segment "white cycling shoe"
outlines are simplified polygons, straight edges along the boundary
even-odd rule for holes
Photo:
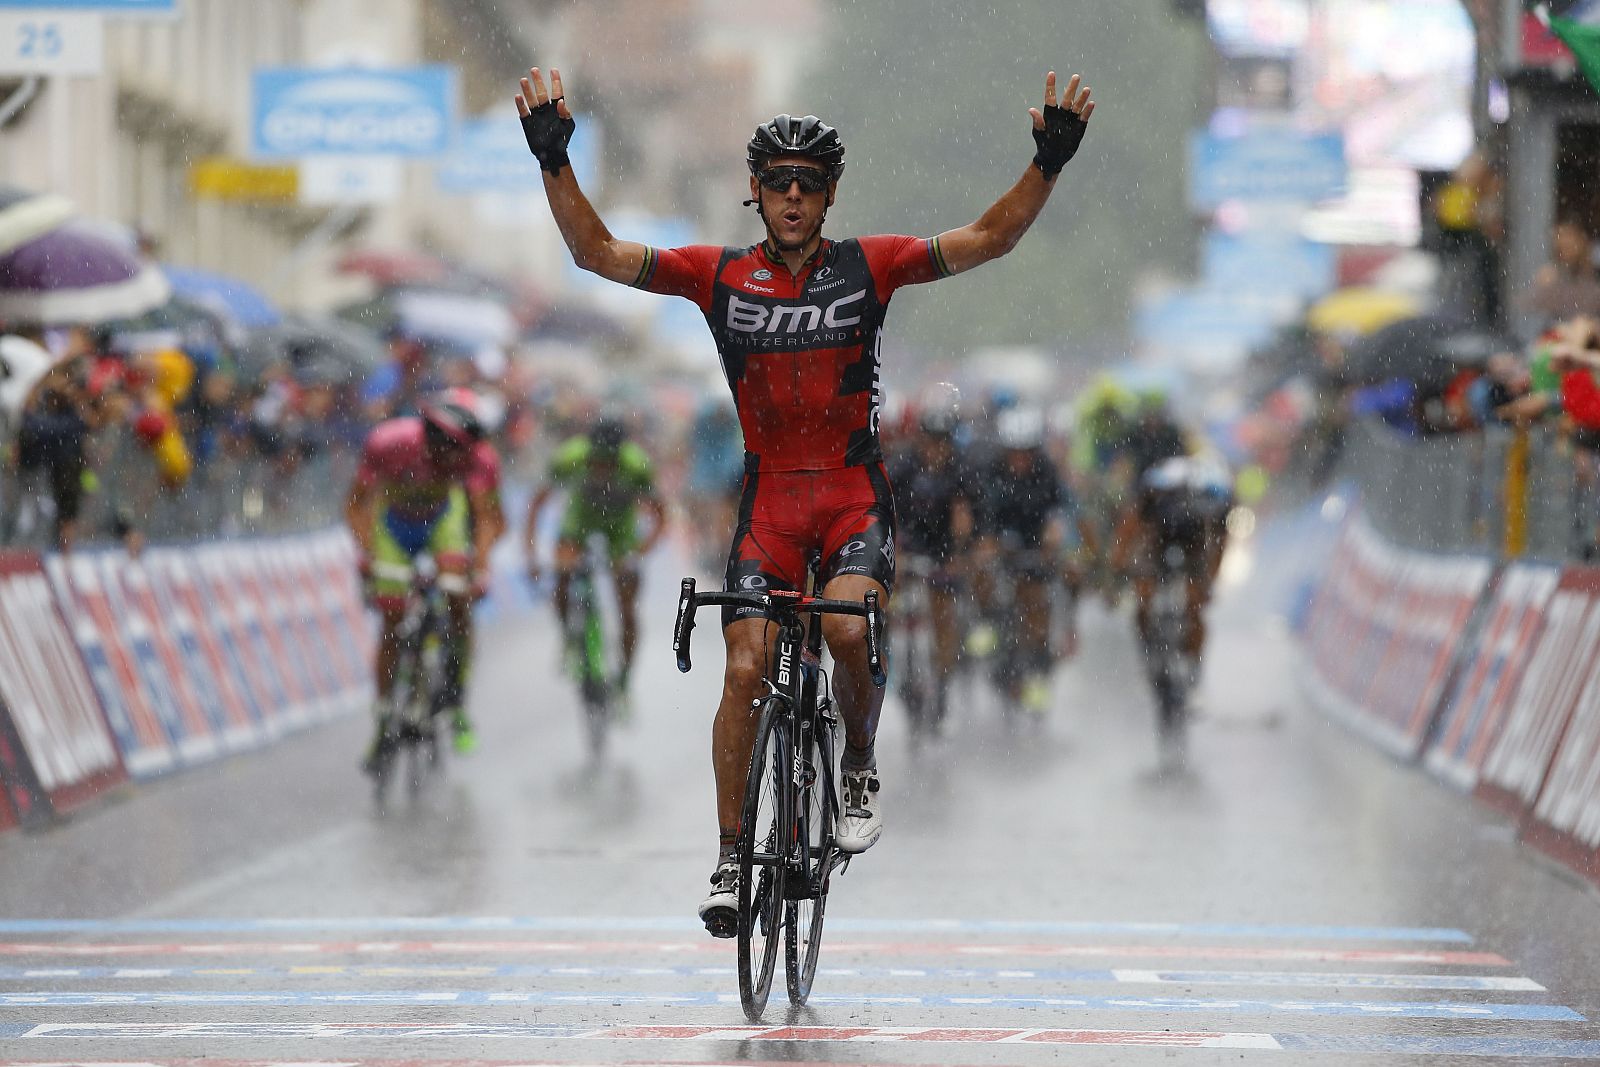
[[[698,914],[710,935],[720,938],[731,938],[737,936],[739,897],[739,865],[731,862],[724,862],[719,864],[711,879],[711,892],[699,906]]]
[[[880,785],[877,772],[873,771],[843,772],[842,779],[844,797],[843,816],[835,840],[837,846],[843,853],[858,854],[866,851],[878,841],[883,829],[880,796]]]

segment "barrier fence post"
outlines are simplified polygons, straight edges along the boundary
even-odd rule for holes
[[[1508,558],[1518,558],[1526,553],[1528,538],[1528,465],[1530,450],[1529,430],[1519,425],[1515,430],[1506,455],[1504,475],[1505,523],[1503,549]]]

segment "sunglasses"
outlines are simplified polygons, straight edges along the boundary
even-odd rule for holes
[[[768,189],[779,192],[787,192],[792,182],[798,181],[802,192],[810,194],[820,193],[826,190],[829,184],[829,176],[826,171],[799,165],[786,165],[769,168],[759,173],[757,177],[761,185]]]

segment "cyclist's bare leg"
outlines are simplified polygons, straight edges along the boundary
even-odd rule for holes
[[[1154,576],[1140,575],[1133,579],[1132,583],[1135,599],[1135,618],[1137,631],[1144,648],[1149,646],[1152,630],[1151,605],[1154,597],[1156,582]]]
[[[1198,662],[1204,647],[1206,636],[1205,610],[1210,598],[1210,582],[1207,578],[1190,577],[1187,583],[1186,594],[1186,612],[1187,620],[1185,653]]]
[[[723,694],[713,725],[713,761],[717,790],[717,812],[723,858],[731,857],[740,819],[757,721],[752,708],[763,692],[767,667],[777,636],[777,628],[764,618],[737,619],[724,628],[726,659]]]
[[[1024,575],[1016,578],[1016,606],[1021,622],[1019,630],[1024,656],[1023,661],[1030,670],[1043,669],[1049,662],[1050,605],[1048,595],[1049,583],[1034,575]]]
[[[846,743],[844,770],[861,770],[873,767],[873,747],[885,693],[872,682],[867,660],[867,623],[864,618],[842,615],[823,615],[822,619],[824,639],[835,663],[833,686],[837,707],[845,725]],[[887,605],[889,594],[879,582],[863,574],[839,575],[825,585],[823,594],[826,598],[860,602],[868,591],[876,591],[881,605]]]
[[[948,586],[931,584],[928,588],[928,602],[933,630],[934,644],[933,650],[935,669],[935,717],[942,719],[946,708],[947,689],[958,658],[961,635],[958,628],[959,621],[954,590]]]
[[[381,618],[381,630],[376,659],[375,684],[379,705],[386,710],[394,689],[400,649],[399,632],[405,609],[404,599],[393,602],[386,599],[378,604]]]
[[[444,690],[441,696],[441,706],[452,711],[462,711],[464,706],[466,677],[470,665],[473,629],[470,566],[465,558],[440,561],[439,586],[445,597],[447,632],[444,636],[445,662]]]
[[[556,576],[553,599],[558,621],[564,629],[567,625],[571,578],[573,573],[580,565],[582,560],[583,546],[573,541],[562,539],[556,544],[554,555],[554,561]]]
[[[640,584],[640,577],[636,560],[625,558],[614,562],[612,573],[618,601],[621,624],[620,628],[622,671],[624,679],[630,675],[638,640],[637,601]]]

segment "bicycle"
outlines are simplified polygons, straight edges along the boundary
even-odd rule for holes
[[[587,741],[591,758],[596,761],[602,759],[611,724],[615,718],[616,690],[615,677],[602,609],[595,563],[596,548],[592,543],[585,546],[581,562],[571,575],[568,594],[567,643],[569,669],[577,686],[583,707]]]
[[[378,564],[373,567],[375,577],[409,582],[408,598],[397,635],[399,649],[389,710],[384,715],[381,736],[372,761],[374,799],[380,811],[384,806],[397,763],[405,756],[407,794],[413,800],[419,795],[427,777],[442,765],[437,723],[445,690],[445,642],[448,638],[448,616],[442,603],[444,581],[430,557],[420,556],[413,567]]]
[[[1030,648],[1023,608],[1018,592],[1019,586],[1027,580],[1055,584],[1060,576],[1043,550],[1022,548],[1012,535],[1002,537],[1000,551],[991,576],[991,599],[987,613],[992,622],[993,644],[989,652],[988,673],[992,690],[999,706],[1002,723],[1009,729],[1025,724],[1036,727],[1041,723],[1043,707],[1037,706],[1038,695],[1027,691],[1030,685],[1038,685],[1051,666],[1050,637],[1042,649]],[[1047,597],[1046,603],[1053,614],[1056,597]]]
[[[749,1021],[758,1021],[765,1009],[776,964],[778,936],[784,932],[787,992],[792,1005],[802,1006],[809,997],[816,972],[831,876],[849,860],[834,844],[840,812],[835,751],[838,727],[827,676],[821,667],[821,628],[813,617],[830,613],[866,618],[868,663],[873,683],[881,688],[888,682],[882,650],[883,619],[876,593],[869,591],[861,602],[824,599],[789,591],[696,593],[695,578],[682,580],[673,644],[680,672],[691,670],[690,646],[696,610],[712,605],[757,608],[779,627],[777,647],[767,678],[768,694],[755,702],[758,724],[750,762],[736,848],[739,867],[738,978],[741,1003]]]
[[[897,690],[909,720],[911,744],[914,750],[939,736],[947,716],[951,687],[964,662],[959,650],[950,671],[941,669],[933,599],[936,590],[952,596],[948,607],[956,616],[949,622],[958,635],[965,629],[965,599],[953,595],[960,586],[954,567],[922,555],[902,554],[897,590],[900,624],[894,633]]]
[[[1186,741],[1189,699],[1195,681],[1195,667],[1188,653],[1190,624],[1188,608],[1190,569],[1188,554],[1181,544],[1167,543],[1155,557],[1155,584],[1149,607],[1149,635],[1144,646],[1147,673],[1157,701],[1158,729],[1165,758],[1181,762]]]

